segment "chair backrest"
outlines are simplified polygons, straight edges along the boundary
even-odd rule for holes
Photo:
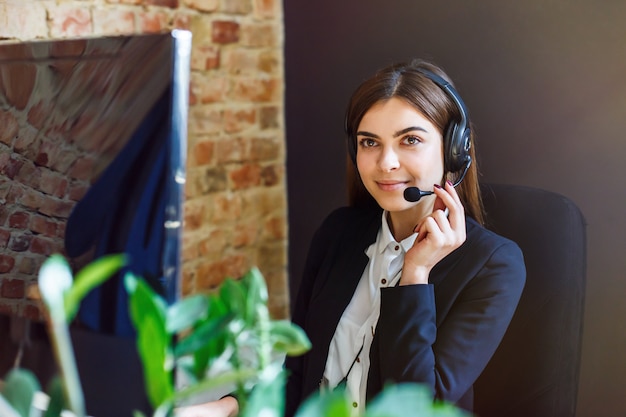
[[[486,184],[482,187],[488,228],[516,242],[522,250],[527,268],[526,285],[516,312],[502,342],[487,367],[474,386],[475,398],[474,413],[480,417],[575,417],[580,363],[586,271],[586,224],[582,213],[574,203],[562,195],[547,191],[528,187],[497,184]]]

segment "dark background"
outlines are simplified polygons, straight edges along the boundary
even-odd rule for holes
[[[343,116],[348,97],[359,83],[383,65],[416,57],[431,59],[446,69],[466,102],[477,133],[478,158],[484,181],[525,185],[547,189],[567,196],[581,208],[588,222],[588,265],[582,364],[577,417],[626,416],[626,279],[626,230],[624,176],[626,152],[626,1],[603,1],[529,0],[518,2],[451,0],[443,2],[416,0],[318,0],[313,2],[285,1],[287,165],[288,172],[291,294],[297,289],[309,241],[315,229],[330,210],[345,203],[345,166]]]

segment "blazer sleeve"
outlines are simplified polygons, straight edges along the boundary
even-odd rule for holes
[[[458,292],[445,315],[437,325],[434,288],[432,284],[385,288],[381,292],[381,308],[375,344],[371,352],[379,355],[377,362],[380,368],[374,373],[381,377],[375,385],[382,386],[387,382],[412,382],[423,383],[431,387],[437,398],[452,402],[459,400],[470,388],[483,370],[499,344],[509,324],[521,295],[525,279],[525,268],[522,254],[517,245],[510,241],[505,241],[491,252]],[[457,279],[451,275],[442,280]]]

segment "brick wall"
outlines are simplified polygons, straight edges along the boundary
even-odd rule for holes
[[[59,2],[51,0],[0,0],[0,39],[6,42],[25,40],[152,32],[177,28],[188,29],[193,33],[192,68],[190,94],[188,157],[183,254],[182,288],[185,294],[208,290],[216,286],[227,276],[238,277],[252,266],[258,266],[268,281],[271,311],[275,317],[286,317],[288,313],[287,277],[287,239],[283,89],[283,36],[282,5],[280,0],[80,0]],[[60,250],[67,211],[73,204],[55,197],[63,213],[50,214],[40,210],[0,209],[0,311],[40,319],[33,275],[48,254]],[[0,200],[17,199],[12,182],[19,177],[27,178],[35,171],[46,176],[45,164],[25,163],[16,149],[0,156]],[[13,146],[10,114],[0,114],[0,145]],[[60,187],[69,187],[52,176],[44,181],[49,190],[43,194],[53,197]]]

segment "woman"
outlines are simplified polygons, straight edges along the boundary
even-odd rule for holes
[[[350,206],[336,210],[322,224],[312,241],[294,310],[293,321],[305,330],[312,342],[312,350],[302,356],[288,358],[286,364],[290,374],[287,386],[286,416],[292,416],[303,400],[319,388],[330,389],[345,383],[353,406],[359,410],[389,382],[416,382],[430,385],[435,396],[471,410],[473,399],[472,386],[498,346],[516,308],[525,280],[525,269],[521,252],[515,243],[484,229],[473,137],[464,104],[441,69],[422,60],[385,68],[359,86],[350,100],[345,123],[352,166],[350,180]]]
[[[415,382],[430,385],[435,397],[449,401],[471,410],[473,398],[472,387],[500,342],[515,310],[525,282],[525,269],[521,252],[515,243],[484,229],[473,134],[464,104],[441,69],[427,62],[415,61],[385,68],[359,86],[350,100],[345,123],[351,160],[349,171],[350,206],[339,209],[330,214],[317,231],[311,244],[292,319],[305,330],[312,342],[312,349],[303,356],[287,357],[286,366],[289,372],[286,395],[286,416],[293,416],[302,402],[318,389],[330,389],[345,384],[355,409],[359,410],[388,383]],[[238,403],[232,396],[188,410],[184,416],[236,415]]]

